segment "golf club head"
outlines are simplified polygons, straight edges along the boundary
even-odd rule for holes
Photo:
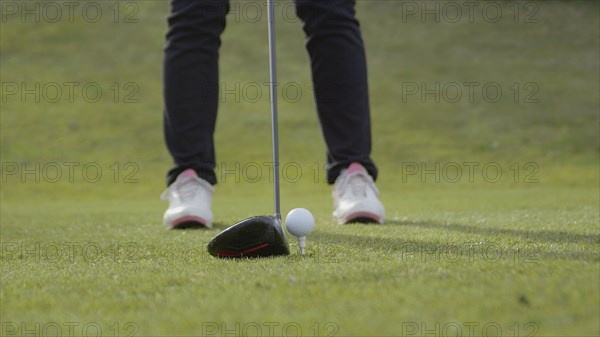
[[[277,218],[273,216],[256,216],[241,221],[231,226],[220,233],[210,241],[207,248],[209,253],[215,257],[228,258],[248,258],[286,255],[290,254],[289,247],[281,226]]]

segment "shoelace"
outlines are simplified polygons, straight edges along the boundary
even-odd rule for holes
[[[175,189],[180,196],[183,201],[193,198],[194,194],[198,187],[202,185],[202,182],[192,178],[187,178],[184,180],[179,182],[175,182],[168,187],[161,195],[161,200],[167,200],[170,193]]]
[[[346,175],[336,183],[339,189],[343,189],[343,187],[349,184],[351,189],[352,193],[357,196],[366,196],[366,190],[368,185],[372,186],[375,191],[377,191],[375,187],[370,184],[372,182],[372,178],[364,173],[360,172],[355,173],[351,173]]]
[[[199,187],[201,185],[199,182],[192,178],[183,181],[176,186],[177,190],[177,191],[181,197],[181,201],[185,201],[193,198],[196,191]]]
[[[355,196],[366,196],[367,179],[366,178],[363,174],[357,173],[359,174],[351,174],[348,178],[348,183],[350,184],[352,192]]]

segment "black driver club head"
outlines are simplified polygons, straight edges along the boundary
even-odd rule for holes
[[[210,241],[207,248],[209,253],[215,257],[226,258],[252,258],[285,255],[290,255],[289,247],[280,223],[276,217],[272,216],[257,216],[245,219],[229,227],[220,233]]]

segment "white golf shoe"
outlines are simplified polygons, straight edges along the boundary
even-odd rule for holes
[[[161,196],[161,200],[169,200],[169,206],[164,214],[163,223],[167,229],[178,229],[203,227],[212,228],[212,217],[211,206],[214,190],[210,183],[198,177],[196,173],[193,169],[188,169],[177,176],[176,180],[164,192]]]
[[[353,222],[370,223],[384,223],[384,206],[378,198],[379,191],[376,187],[372,178],[363,166],[358,163],[352,163],[349,167],[341,172],[340,176],[336,179],[333,192],[334,208],[333,216],[340,224],[344,224]]]

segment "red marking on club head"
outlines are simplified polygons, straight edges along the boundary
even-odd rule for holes
[[[261,245],[254,247],[248,249],[240,252],[230,251],[219,251],[218,254],[219,257],[238,257],[243,255],[263,248],[269,246],[269,244],[265,243],[261,244]]]

